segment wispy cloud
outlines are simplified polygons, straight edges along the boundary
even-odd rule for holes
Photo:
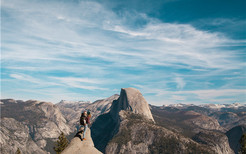
[[[176,77],[175,80],[177,84],[177,89],[183,89],[186,84],[182,78],[178,77]]]
[[[11,9],[16,11],[10,12],[15,16],[20,13],[16,18],[25,22],[20,27],[22,31],[16,31],[17,34],[22,34],[20,38],[16,38],[23,44],[12,44],[8,46],[9,51],[3,55],[3,59],[15,59],[15,61],[41,61],[46,60],[50,61],[79,62],[68,57],[84,56],[87,57],[95,57],[117,64],[122,65],[122,55],[127,55],[124,59],[124,65],[136,66],[145,65],[179,66],[177,64],[184,64],[191,67],[220,68],[225,68],[229,69],[243,67],[237,64],[231,65],[236,60],[232,58],[233,51],[223,49],[223,53],[218,47],[222,47],[233,41],[219,34],[200,31],[189,25],[161,23],[150,18],[146,18],[150,22],[146,26],[140,29],[130,29],[115,15],[98,4],[94,2],[82,2],[77,6],[71,6],[65,7],[65,3],[58,3],[60,7],[55,7],[56,3],[49,3],[50,5],[43,3],[39,4],[22,2],[19,6],[10,4],[6,0],[3,5],[4,10]],[[10,38],[16,37],[16,33],[3,33],[3,36],[7,35]],[[79,15],[69,16],[71,10]],[[38,18],[46,16],[45,20],[41,22]],[[13,31],[15,25],[10,25],[10,27]],[[109,31],[113,31],[115,35],[110,35]],[[37,16],[34,15],[30,12],[37,12]],[[4,41],[4,47],[9,43]],[[128,48],[124,47],[127,42]],[[114,42],[112,45],[107,42]],[[45,11],[41,8],[45,6]],[[27,10],[26,6],[30,6]],[[95,21],[93,17],[97,17]],[[62,8],[65,9],[62,13]],[[55,23],[53,26],[51,23]],[[79,10],[86,9],[83,11]],[[76,27],[78,25],[81,27]]]
[[[153,86],[149,85],[131,85],[136,88],[137,88],[141,91],[142,91],[144,96],[145,96],[149,103],[158,105],[169,104],[182,103],[189,104],[194,103],[192,104],[203,103],[219,103],[223,104],[239,102],[240,103],[245,103],[245,97],[246,89],[214,89],[194,90],[173,90],[167,87],[167,86],[162,87],[155,85]],[[152,96],[154,95],[155,97]]]
[[[82,78],[68,77],[49,77],[52,79],[59,80],[65,82],[74,82],[87,83],[91,83],[100,84],[101,81],[93,79],[86,78]]]
[[[10,74],[10,77],[18,80],[26,81],[34,83],[40,83],[40,81],[30,76],[21,74]]]
[[[87,84],[98,84],[103,83],[101,80],[101,82],[98,80],[85,78],[81,78],[67,77],[51,77],[51,79],[56,80],[57,80],[63,84],[64,84],[68,87],[72,87],[84,89],[91,90],[107,90],[107,88],[101,88],[97,86],[91,86]]]
[[[237,46],[245,46],[246,40],[233,40],[220,33],[199,30],[188,24],[165,23],[150,17],[143,13],[131,12],[131,16],[126,14],[121,16],[97,2],[82,1],[78,2],[58,1],[42,1],[10,0],[12,1],[3,0],[1,5],[2,9],[2,64],[3,72],[7,74],[2,77],[8,80],[5,88],[20,80],[34,84],[42,88],[49,85],[66,90],[70,88],[72,92],[82,92],[76,89],[92,91],[104,91],[104,94],[94,93],[102,96],[111,95],[110,91],[114,89],[135,85],[139,86],[146,94],[156,94],[149,97],[159,97],[159,99],[166,99],[162,96],[168,91],[188,91],[194,88],[201,93],[194,93],[200,98],[205,98],[206,93],[198,90],[203,90],[203,88],[216,89],[226,85],[233,80],[237,80],[243,76],[243,70],[245,66],[244,58],[245,56],[243,49]],[[220,76],[233,79],[224,81],[217,86],[212,87],[214,80]],[[128,23],[134,23],[136,19],[146,21],[141,27],[130,26]],[[180,96],[173,94],[171,98],[182,98]],[[228,75],[237,72],[241,73],[233,76]],[[230,88],[238,87],[235,83]],[[245,89],[244,84],[240,87]],[[21,89],[16,88],[16,92]],[[55,96],[60,99],[58,95]]]

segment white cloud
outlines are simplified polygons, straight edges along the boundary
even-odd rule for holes
[[[164,99],[170,95],[172,102],[176,98],[180,100],[182,96],[178,96],[187,86],[189,81],[193,79],[214,77],[216,75],[223,75],[234,69],[242,70],[245,66],[245,62],[241,58],[240,53],[242,53],[241,49],[229,49],[235,45],[245,45],[245,40],[239,41],[230,39],[219,33],[213,33],[199,30],[188,24],[164,23],[143,14],[134,13],[126,18],[117,16],[115,13],[96,2],[82,1],[77,4],[66,2],[34,1],[20,0],[3,0],[1,7],[8,16],[2,15],[2,67],[10,72],[10,77],[20,80],[34,83],[38,85],[56,85],[63,88],[70,87],[92,90],[108,90],[117,88],[121,86],[135,85],[143,90],[143,93],[149,94],[153,93],[160,99]],[[182,94],[195,94],[201,99],[214,98],[218,96],[225,96],[226,91],[219,92],[215,91],[187,91]],[[130,22],[138,18],[144,18],[147,24],[139,28],[127,25],[125,19]],[[196,73],[187,75],[186,73],[180,72],[170,73],[169,69],[187,69]],[[174,81],[177,83],[178,94],[169,90],[173,88],[167,85]],[[61,72],[71,75],[70,77],[53,77]],[[176,77],[176,73],[181,75]],[[52,71],[53,75],[49,75]]]
[[[71,82],[87,83],[92,83],[99,84],[102,82],[100,81],[95,79],[83,78],[68,77],[49,77],[52,79],[59,80],[66,83]]]
[[[100,81],[95,79],[82,78],[66,77],[50,77],[55,80],[59,80],[62,83],[67,85],[65,86],[71,87],[84,89],[91,90],[107,90],[107,88],[103,88],[96,86],[91,86],[87,84],[100,84]]]
[[[171,104],[179,103],[192,104],[216,103],[220,103],[224,104],[238,102],[242,103],[246,102],[244,101],[246,93],[246,89],[217,89],[197,90],[189,90],[171,91],[170,89],[166,88],[158,88],[158,86],[144,85],[134,85],[134,87],[138,88],[143,94],[143,96],[147,99],[148,103],[156,105]],[[152,96],[151,93],[155,93],[155,97]]]
[[[98,84],[102,84],[103,83],[96,79],[83,78],[67,77],[49,77],[49,79],[41,79],[27,75],[23,74],[10,74],[10,77],[15,79],[20,80],[31,83],[34,83],[42,87],[47,86],[51,86],[53,85],[63,87],[63,86],[71,88],[77,88],[89,90],[108,90],[108,88],[104,88],[97,86],[93,86],[93,85]],[[8,79],[8,81],[11,81],[11,79]],[[89,84],[94,84],[92,85],[91,85]]]
[[[23,74],[10,74],[10,77],[14,78],[18,80],[27,81],[28,82],[35,83],[39,84],[40,82],[40,80],[36,79],[31,76]]]
[[[145,17],[149,23],[144,28],[134,29],[130,28],[119,18],[112,12],[107,10],[98,3],[92,2],[82,2],[76,6],[65,3],[44,2],[36,4],[24,1],[20,2],[15,1],[13,2],[3,1],[3,9],[7,10],[11,8],[14,11],[9,13],[18,20],[22,20],[23,24],[19,25],[20,30],[13,33],[6,33],[3,30],[3,46],[10,48],[8,52],[4,51],[3,60],[26,61],[24,62],[40,60],[38,62],[45,60],[54,62],[58,61],[71,62],[80,62],[77,60],[73,60],[69,57],[76,57],[80,56],[89,57],[95,57],[107,61],[112,62],[119,66],[123,64],[127,66],[138,67],[145,65],[178,66],[186,65],[191,67],[214,68],[218,68],[229,69],[242,67],[240,63],[236,63],[232,56],[235,51],[230,51],[222,52],[218,47],[226,45],[234,41],[216,33],[210,33],[198,30],[189,25],[179,24],[162,23],[151,18]],[[10,44],[5,41],[7,37],[17,39],[22,44]],[[8,24],[8,19],[2,18],[6,25]],[[15,29],[16,25],[10,25],[11,30]],[[113,31],[115,35],[110,35],[109,31]],[[39,20],[40,17],[45,17],[43,21]],[[121,35],[122,32],[126,35]],[[59,22],[58,20],[64,19]]]
[[[176,77],[175,79],[177,86],[176,85],[177,89],[181,90],[179,89],[183,89],[186,84],[184,80],[180,77]]]

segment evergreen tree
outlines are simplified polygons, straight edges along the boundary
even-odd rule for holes
[[[18,148],[15,154],[21,154],[21,152],[19,148]]]
[[[246,154],[246,133],[244,133],[241,138],[240,141],[241,146],[240,149],[239,153],[244,154]]]
[[[62,132],[60,136],[59,135],[58,139],[55,144],[55,147],[53,148],[56,153],[59,154],[68,146],[68,141],[63,132]]]

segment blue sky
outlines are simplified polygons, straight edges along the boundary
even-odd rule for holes
[[[57,102],[63,99],[68,100],[85,100],[94,101],[98,99],[105,98],[120,92],[120,88],[133,87],[139,89],[150,104],[158,105],[178,103],[191,103],[195,104],[214,103],[246,103],[246,69],[245,65],[246,59],[246,1],[240,0],[158,0],[154,1],[146,0],[127,0],[123,1],[107,0],[61,0],[1,0],[1,98],[10,98],[27,100],[32,99]]]

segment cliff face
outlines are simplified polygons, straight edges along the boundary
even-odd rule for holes
[[[94,154],[103,154],[95,148],[94,145],[93,141],[92,141],[90,129],[88,128],[86,132],[85,138],[87,139],[83,141],[80,141],[82,140],[78,137],[74,137],[71,141],[67,148],[63,151],[62,150],[62,154],[91,154],[89,153]],[[78,134],[76,135],[83,135],[80,133]]]
[[[31,101],[18,101],[11,99],[5,99],[0,101],[1,113],[0,144],[2,153],[15,153],[18,147],[22,153],[48,153],[45,151],[51,151],[55,141],[62,131],[66,134],[71,136],[79,119],[82,110],[90,110],[92,114],[92,122],[94,122],[91,128],[92,137],[96,148],[105,153],[189,153],[211,153],[226,154],[237,153],[239,146],[238,141],[245,130],[246,114],[245,105],[237,108],[233,108],[225,106],[219,110],[212,109],[208,107],[182,104],[172,105],[159,107],[155,106],[151,106],[151,113],[149,106],[143,96],[137,89],[131,88],[122,88],[120,95],[114,95],[108,98],[96,101],[92,103],[88,102],[70,102],[62,101],[55,105],[51,103],[29,100]],[[68,148],[63,152],[70,153],[82,153],[83,151],[96,153],[100,152],[95,149],[91,138],[87,136],[88,141],[82,141],[77,137],[72,140]],[[225,134],[225,131],[235,126],[239,126],[232,129]]]
[[[226,132],[227,138],[228,136],[229,143],[231,147],[235,153],[238,153],[239,150],[241,145],[240,146],[240,141],[239,143],[241,136],[244,134],[242,133],[246,133],[246,125],[239,125],[241,126],[237,126],[233,128]]]
[[[202,105],[182,104],[178,104],[165,106],[161,107],[162,109],[167,110],[186,111],[190,112],[191,111],[195,111],[193,112],[199,113],[204,116],[210,117],[213,122],[215,118],[219,123],[220,127],[224,129],[219,131],[221,131],[225,132],[236,126],[241,125],[245,125],[246,123],[246,104],[232,103],[234,104],[208,104]],[[215,126],[218,124],[214,125]]]
[[[186,120],[183,121],[189,125],[193,125],[198,128],[197,129],[201,128],[199,129],[212,130],[217,130],[224,131],[224,130],[220,125],[219,123],[215,118],[200,114],[201,113],[197,113],[193,111],[188,111],[184,113],[184,115],[189,116],[195,115],[194,116],[193,118],[190,118]]]
[[[245,112],[240,112],[240,110],[238,111],[234,109],[233,111],[235,112],[216,112],[211,115],[212,116],[217,119],[221,126],[227,129],[228,130],[229,130],[234,127],[237,126],[242,125],[246,125],[246,107],[244,111]]]
[[[123,88],[121,91],[120,97],[112,103],[111,111],[98,117],[92,126],[92,137],[94,141],[96,147],[102,152],[107,154],[126,153],[166,153],[164,152],[173,153],[187,153],[191,152],[196,153],[202,153],[206,152],[213,153],[215,151],[204,148],[206,147],[191,140],[164,128],[156,125],[150,111],[149,106],[144,98],[141,93],[137,90],[133,88]]]
[[[28,127],[19,122],[12,118],[1,118],[1,122],[0,135],[1,153],[6,154],[11,153],[15,153],[17,150],[18,147],[22,153],[29,154],[45,154],[46,152],[44,151],[32,140],[30,135],[29,134]]]
[[[67,123],[65,119],[57,106],[51,103],[31,100],[25,102],[23,101],[18,101],[10,99],[1,100],[1,107],[2,111],[1,116],[10,119],[12,118],[15,119],[15,123],[21,124],[26,129],[22,134],[25,136],[29,136],[31,140],[35,142],[39,148],[46,151],[47,146],[54,146],[52,145],[47,145],[47,140],[55,140],[59,136],[62,131],[67,135],[71,132],[71,128],[65,123]],[[11,133],[9,135],[9,140],[13,140],[11,142],[15,142],[14,137],[15,139],[15,134]],[[11,132],[11,127],[6,127],[6,131]],[[20,149],[21,151],[28,147],[22,146],[21,145]],[[3,142],[10,142],[3,138]],[[30,144],[29,147],[32,148],[33,144]],[[4,124],[8,124],[7,122]]]
[[[144,98],[140,91],[134,88],[122,88],[121,91],[119,99],[112,104],[112,108],[110,112],[113,118],[117,117],[118,113],[122,110],[129,111],[133,113],[142,115],[147,119],[154,121],[154,120],[150,111],[150,110],[149,106],[147,102]]]
[[[168,129],[191,138],[198,143],[202,145],[203,145],[219,154],[232,154],[233,152],[229,144],[227,136],[222,132],[225,132],[225,128],[221,127],[217,120],[213,117],[209,117],[208,115],[203,115],[201,111],[200,112],[201,108],[202,107],[196,108],[193,105],[191,111],[187,111],[186,107],[184,112],[182,108],[173,108],[165,107],[167,108],[161,107],[163,108],[152,106],[152,112],[156,121],[156,123]],[[194,111],[194,109],[196,109],[196,111],[200,111],[199,113]],[[210,114],[213,111],[209,111]]]
[[[199,143],[207,145],[212,149],[218,154],[234,154],[233,150],[230,147],[227,136],[225,134],[218,132],[206,130],[203,130],[193,137],[193,139]]]
[[[113,137],[107,145],[105,151],[106,154],[131,153],[141,153],[145,154],[152,153],[181,153],[179,154],[186,153],[216,153],[212,150],[208,149],[204,146],[197,143],[192,140],[162,127],[156,125],[152,122],[147,120],[141,116],[136,114],[131,113],[127,111],[121,111],[119,115],[121,120],[118,133]]]
[[[120,97],[116,100],[114,100],[111,107],[109,112],[105,114],[100,115],[93,124],[91,130],[92,128],[92,137],[96,147],[101,151],[104,152],[106,147],[108,143],[114,136],[119,130],[120,123],[122,119],[121,120],[120,113],[122,111],[128,111],[131,113],[139,114],[140,115],[144,118],[153,122],[154,120],[150,111],[149,106],[146,101],[142,95],[137,89],[131,88],[122,88],[121,90]]]
[[[79,120],[79,118],[83,109],[90,110],[93,116],[92,120],[102,113],[108,113],[114,99],[118,99],[119,95],[113,95],[111,97],[91,103],[86,102],[72,103],[68,103],[63,101],[57,105],[47,102],[43,102],[32,100],[26,101],[22,101],[10,99],[3,99],[0,104],[2,112],[1,117],[5,118],[4,123],[1,123],[1,130],[0,132],[2,135],[0,139],[1,149],[4,153],[14,153],[19,147],[22,152],[27,153],[35,153],[37,150],[37,153],[46,153],[46,151],[50,151],[54,145],[53,142],[57,139],[61,132],[64,132],[65,135],[68,135],[75,130],[75,126]],[[16,134],[10,133],[16,131],[20,131],[24,138],[16,138]],[[11,125],[15,124],[19,125],[12,128]],[[7,144],[12,142],[12,145]],[[62,114],[60,111],[61,108]]]

